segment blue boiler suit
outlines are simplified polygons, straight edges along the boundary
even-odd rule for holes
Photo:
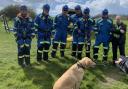
[[[38,47],[37,52],[37,61],[41,61],[42,59],[42,51],[43,53],[43,58],[44,60],[48,60],[48,53],[51,42],[51,32],[53,28],[53,21],[52,17],[51,17],[48,15],[40,14],[36,16],[35,21],[35,26],[37,30],[38,31],[36,31],[38,36],[37,39],[37,49]]]
[[[24,18],[19,14],[14,20],[14,35],[16,38],[16,40],[18,48],[18,63],[19,65],[23,65],[25,61],[26,65],[28,65],[30,64],[30,55],[31,43],[33,36],[34,38],[35,32],[34,24],[33,20],[29,17]]]
[[[55,19],[55,23],[54,27],[56,31],[53,39],[53,49],[51,55],[53,57],[57,56],[56,55],[56,52],[59,44],[60,42],[60,51],[62,58],[64,56],[64,52],[66,45],[67,35],[67,31],[70,21],[70,17],[68,16],[62,15],[64,14],[60,14],[56,16]]]
[[[113,27],[113,23],[111,19],[107,18],[107,19],[102,18],[98,20],[96,24],[97,29],[96,32],[96,38],[94,46],[94,51],[93,49],[94,53],[93,56],[96,61],[98,57],[98,54],[99,46],[102,42],[104,51],[103,56],[103,61],[107,61],[108,52],[109,48],[109,43],[111,32]]]

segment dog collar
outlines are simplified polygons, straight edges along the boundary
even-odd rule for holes
[[[77,64],[78,68],[87,69],[79,62],[77,62]]]

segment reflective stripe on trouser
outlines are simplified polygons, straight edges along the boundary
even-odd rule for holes
[[[60,52],[62,58],[64,56],[65,46],[66,48],[66,43],[61,43],[60,46]]]
[[[48,60],[48,53],[50,45],[51,44],[45,43],[44,44],[43,56],[43,60]]]
[[[74,57],[76,57],[77,48],[77,44],[74,44],[73,42],[72,47],[72,54],[70,54]]]
[[[108,52],[109,48],[108,47],[104,47],[104,49],[103,60],[105,60],[106,61],[108,56]]]
[[[99,46],[94,46],[93,51],[93,57],[96,61],[98,58],[98,54]]]
[[[18,44],[18,63],[19,65],[23,65],[24,61],[24,45],[22,45]]]
[[[54,57],[56,56],[56,52],[59,44],[59,42],[54,42],[53,44],[51,56]]]
[[[42,59],[42,54],[43,48],[43,44],[41,44],[39,48],[38,46],[37,53],[37,61],[41,61]]]
[[[82,58],[82,51],[84,44],[78,44],[78,47],[77,58],[80,59]]]
[[[87,43],[86,48],[86,56],[90,58],[90,51],[91,43]]]
[[[24,54],[25,60],[25,64],[28,65],[30,64],[30,45],[28,44],[29,45],[25,45]]]

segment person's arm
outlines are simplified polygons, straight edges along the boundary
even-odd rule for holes
[[[17,37],[18,28],[18,24],[19,18],[17,16],[14,20],[13,31],[15,37]]]

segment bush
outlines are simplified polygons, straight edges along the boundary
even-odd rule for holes
[[[19,9],[20,5],[10,5],[6,7],[0,11],[0,15],[4,15],[11,20],[12,19],[16,17],[19,12]],[[30,15],[33,19],[35,17],[35,13],[33,9],[29,8],[28,10],[30,14]]]

